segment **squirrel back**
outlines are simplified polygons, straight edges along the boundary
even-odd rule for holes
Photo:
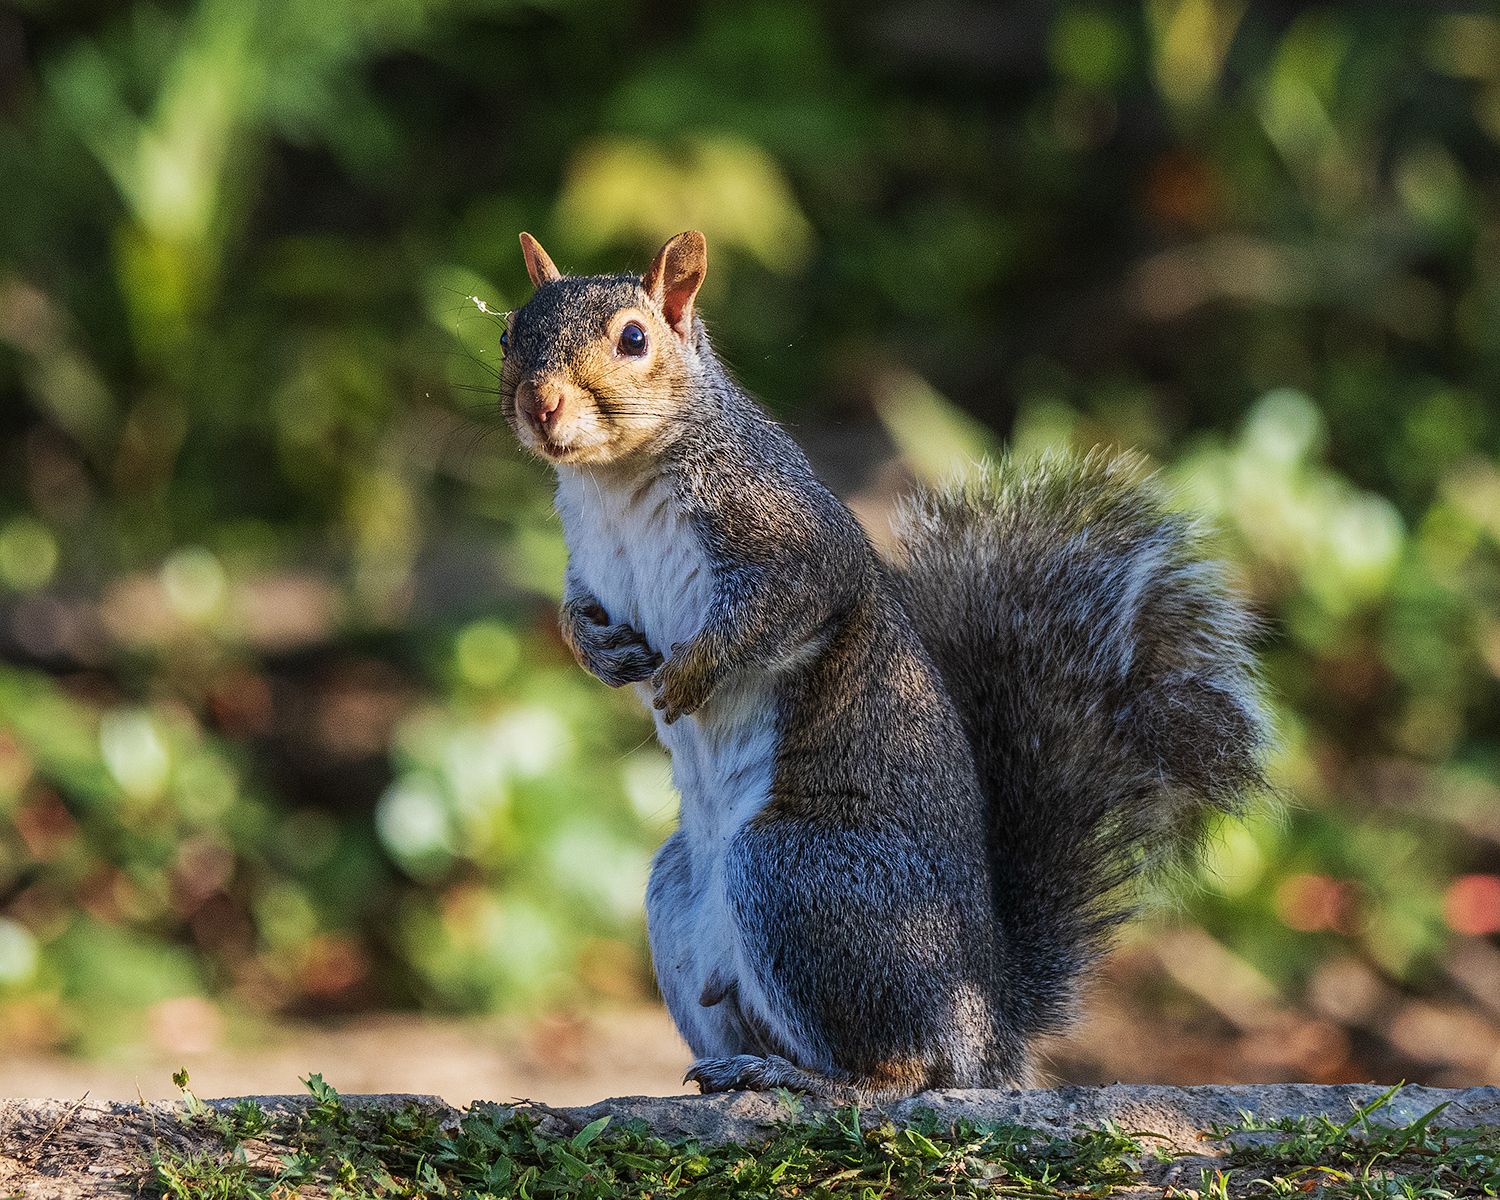
[[[1058,1031],[1072,1015],[1079,978],[1105,947],[1112,927],[1129,914],[1128,885],[1136,874],[1192,854],[1214,814],[1235,813],[1263,783],[1262,764],[1270,740],[1249,646],[1255,623],[1202,550],[1192,521],[1167,509],[1134,460],[1096,452],[1084,458],[1056,454],[1025,466],[1006,458],[964,486],[921,492],[907,502],[897,521],[899,547],[893,575],[904,604],[964,721],[988,803],[994,903],[1012,965],[1006,997],[1012,1022],[1029,1036]]]

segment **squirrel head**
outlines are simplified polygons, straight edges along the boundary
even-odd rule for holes
[[[519,239],[535,293],[524,306],[510,314],[502,341],[504,357],[499,391],[505,415],[524,447],[553,464],[599,465],[621,461],[669,441],[694,400],[694,382],[701,369],[702,324],[695,316],[694,301],[707,269],[706,242],[701,232],[687,231],[667,241],[643,275],[563,276],[538,242],[526,232]]]

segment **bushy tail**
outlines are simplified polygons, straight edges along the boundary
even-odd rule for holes
[[[1255,622],[1225,587],[1217,565],[1203,558],[1191,520],[1168,511],[1135,460],[1096,453],[1084,458],[1054,456],[1024,467],[1008,460],[962,488],[918,495],[901,512],[894,574],[909,612],[965,719],[990,805],[996,912],[1009,944],[1008,994],[1014,1026],[1030,1035],[1056,1030],[1071,1016],[1079,976],[1104,947],[1111,928],[1128,909],[1128,884],[1140,871],[1197,849],[1208,816],[1235,811],[1260,785],[1269,737],[1249,647]]]

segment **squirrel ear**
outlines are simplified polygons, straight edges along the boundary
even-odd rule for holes
[[[667,242],[658,253],[642,279],[642,286],[660,306],[668,323],[685,342],[691,334],[694,299],[706,274],[707,260],[706,238],[696,230],[681,233]]]
[[[526,232],[521,232],[519,238],[528,273],[535,288],[547,283],[561,278],[561,274],[543,247],[533,236]]]

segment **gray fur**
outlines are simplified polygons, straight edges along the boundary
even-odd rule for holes
[[[1207,814],[1234,810],[1259,781],[1266,736],[1247,647],[1251,623],[1199,554],[1191,529],[1115,459],[1053,459],[1029,469],[1007,462],[970,487],[916,497],[903,516],[899,562],[883,563],[850,512],[816,479],[799,447],[728,378],[699,322],[685,340],[658,349],[656,418],[644,429],[637,380],[628,454],[583,471],[560,465],[559,501],[572,556],[562,625],[583,666],[613,685],[633,682],[654,705],[683,799],[681,826],[658,853],[646,899],[654,960],[668,1006],[698,1059],[689,1075],[706,1090],[789,1086],[843,1098],[906,1094],[926,1087],[1016,1085],[1030,1079],[1029,1044],[1067,1022],[1083,974],[1123,911],[1124,884],[1167,847],[1190,848]],[[633,276],[547,282],[515,317],[502,395],[510,402],[526,372],[569,370],[619,308],[649,301]],[[572,372],[593,391],[599,422],[627,412],[603,367]],[[639,557],[664,536],[656,575]]]

